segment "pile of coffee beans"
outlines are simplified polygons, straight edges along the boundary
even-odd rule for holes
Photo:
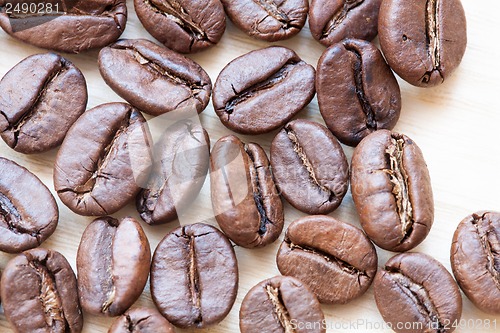
[[[16,254],[2,271],[0,298],[7,318],[16,332],[81,332],[84,325],[83,314],[117,317],[108,332],[175,332],[174,327],[201,329],[219,324],[231,310],[237,297],[239,274],[234,245],[252,249],[272,244],[282,235],[285,224],[283,198],[296,209],[308,215],[290,223],[275,257],[280,274],[259,283],[244,297],[240,311],[240,330],[244,333],[275,333],[327,332],[321,304],[345,304],[364,294],[373,283],[376,304],[384,320],[400,333],[398,322],[421,324],[414,332],[452,332],[463,311],[459,287],[480,310],[500,315],[500,213],[484,211],[473,214],[461,221],[451,244],[451,262],[454,278],[438,261],[426,254],[406,252],[423,242],[434,223],[434,202],[430,176],[421,150],[410,137],[393,131],[402,109],[401,89],[393,72],[412,85],[428,88],[443,83],[460,63],[466,47],[466,19],[460,0],[311,0],[203,0],[134,0],[135,11],[144,28],[163,45],[144,39],[118,39],[127,25],[126,0],[58,0],[25,7],[20,0],[5,0],[0,7],[0,26],[15,39],[46,49],[73,54],[99,48],[98,67],[104,81],[129,104],[110,101],[87,110],[87,83],[81,71],[61,55],[50,53],[32,55],[17,64],[0,80],[0,135],[9,147],[22,154],[40,153],[59,147],[53,170],[54,188],[62,203],[76,214],[96,217],[82,234],[76,260],[77,276],[61,253],[37,247],[55,232],[60,217],[54,196],[35,174],[14,162],[0,156],[0,251]],[[247,53],[227,63],[214,82],[200,65],[183,54],[204,51],[220,41],[226,29],[226,14],[236,27],[254,38],[274,43],[297,35],[308,20],[312,37],[327,47],[315,68],[287,47],[271,46]],[[214,217],[221,230],[204,222],[183,225],[166,234],[152,255],[149,242],[140,222],[130,216],[119,220],[111,217],[135,199],[138,216],[150,226],[172,222],[195,201],[209,173]],[[211,100],[222,125],[239,134],[260,135],[276,130],[269,156],[259,144],[246,142],[234,135],[223,136],[213,144],[197,118]],[[340,206],[350,187],[362,229],[327,215]],[[326,126],[309,120],[293,119],[316,96]],[[148,120],[169,115],[174,119],[159,138],[152,137]],[[149,277],[154,308],[132,307],[144,291]],[[379,268],[376,246],[398,253]],[[355,148],[350,165],[341,143]],[[378,34],[382,52],[371,42]]]

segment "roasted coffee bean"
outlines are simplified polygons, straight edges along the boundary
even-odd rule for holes
[[[137,197],[137,209],[142,219],[149,224],[160,224],[172,221],[178,217],[178,213],[184,212],[198,194],[205,180],[208,171],[210,142],[208,134],[202,126],[190,120],[182,120],[167,128],[164,134],[155,145],[155,160],[151,174],[145,189],[141,191]]]
[[[85,110],[87,99],[87,91],[85,79],[79,69],[74,66],[71,62],[56,54],[48,53],[30,56],[19,63],[6,74],[0,82],[0,131],[2,138],[10,147],[19,152],[28,154],[44,152],[60,145],[69,128]]]
[[[277,262],[278,268],[282,274],[297,278],[306,284],[316,295],[321,303],[334,304],[344,304],[363,294],[371,284],[377,270],[377,254],[373,245],[365,234],[358,228],[325,215],[303,217],[290,224],[277,255]]]
[[[236,137],[232,135],[221,138],[217,141],[212,151],[210,160],[211,174],[211,198],[216,220],[223,231],[232,241],[241,246],[249,248],[265,246],[275,241],[281,233],[284,223],[284,213],[282,203],[272,176],[268,159],[265,152],[259,145],[254,143],[245,144]]]
[[[431,333],[438,333],[453,332],[460,320],[462,309],[462,299],[458,288],[450,273],[436,260],[428,255],[420,253],[406,253],[393,256],[377,274],[374,281],[374,293],[377,306],[384,320],[391,325],[392,329],[396,332]],[[411,329],[406,324],[401,328],[401,323],[411,323]]]
[[[173,327],[158,311],[148,308],[137,308],[130,310],[123,315],[116,319],[107,333],[176,333]]]
[[[277,276],[261,282],[251,289],[245,297],[241,305],[240,314],[240,329],[241,333],[261,333],[265,332],[282,333],[322,333],[326,332],[323,312],[317,299],[313,293],[301,282],[293,277],[281,276]]]
[[[367,135],[379,129],[392,129],[398,121],[401,108],[401,95],[398,83],[391,70],[380,52],[372,43],[355,39],[347,39],[333,45],[324,52],[318,63],[317,71],[316,86],[319,108],[328,127],[341,142],[354,147]]]
[[[309,5],[308,0],[258,0],[254,1],[238,0],[221,0],[227,15],[236,26],[250,36],[259,39],[271,42],[287,39],[294,36],[300,32],[306,21]]]
[[[40,1],[30,2],[23,0],[1,0],[0,5],[0,26],[10,35],[22,41],[35,46],[62,52],[77,53],[90,49],[103,47],[116,40],[125,29],[127,15],[126,0],[120,0],[53,0],[41,2],[45,5],[40,9]],[[38,6],[28,6],[27,13],[16,11],[15,7],[26,4],[38,4]]]
[[[43,242],[50,236],[51,236],[57,227],[59,215],[56,201],[46,186],[41,182],[39,178],[23,167],[10,160],[0,157],[0,251],[11,253],[16,253],[39,246]]]
[[[451,265],[456,279],[459,285],[466,295],[477,307],[483,311],[494,314],[500,314],[500,213],[496,212],[478,212],[467,217],[460,223],[454,235],[451,250]]]
[[[101,50],[99,54],[99,69],[106,83],[119,95],[138,109],[152,115],[159,115],[174,110],[185,108],[195,110],[199,113],[205,109],[209,101],[212,87],[208,74],[195,62],[170,50],[144,39],[121,40]]]
[[[23,252],[9,261],[3,273],[1,287],[2,305],[7,319],[18,333],[39,332],[64,333],[77,333],[82,331],[83,323],[83,318],[78,298],[77,283],[75,275],[69,263],[61,254],[55,251],[39,248]]]
[[[308,120],[299,119],[288,123],[275,137],[271,146],[271,163],[276,182],[282,194],[291,205],[304,212],[311,214],[325,214],[333,211],[339,206],[348,188],[349,171],[346,157],[339,143],[329,130],[322,125]]]
[[[83,233],[77,254],[77,265],[79,297],[82,307],[86,312],[96,315],[117,316],[123,314],[140,296],[147,282],[150,266],[151,254],[148,240],[139,222],[129,216],[119,221],[111,217],[101,217],[89,224]]]
[[[224,33],[226,26],[226,20],[223,6],[219,0],[207,0],[203,1],[191,0],[134,0],[135,9],[139,19],[148,32],[159,41],[169,48],[182,53],[191,53],[201,51],[210,47],[218,43]]]
[[[151,292],[153,300],[161,314],[173,324],[181,328],[204,328],[218,323],[226,317],[233,305],[236,297],[238,284],[238,268],[235,253],[228,239],[217,229],[209,225],[199,223],[176,228],[160,242],[155,252],[151,268]]]
[[[380,10],[379,25],[379,37],[382,50],[391,68],[402,78],[411,84],[422,87],[428,87],[435,86],[445,81],[459,65],[465,52],[467,41],[466,20],[464,10],[460,0],[417,0],[411,1],[383,0]]]
[[[420,148],[408,136],[384,130],[380,130],[371,134],[361,141],[353,153],[351,168],[351,189],[353,200],[358,211],[362,227],[375,244],[386,250],[402,252],[412,249],[423,241],[429,232],[433,223],[434,215],[434,203],[429,173]]]
[[[142,115],[130,105],[122,103],[108,103],[96,107],[85,112],[70,129],[57,155],[54,171],[54,186],[62,202],[77,214],[86,215],[102,215],[111,214],[117,211],[138,194],[140,189],[139,185],[145,182],[151,165],[150,136],[149,130]]]
[[[314,68],[301,60],[295,52],[285,47],[270,47],[253,51],[237,58],[228,64],[219,75],[215,84],[213,94],[213,104],[216,112],[224,125],[235,132],[246,134],[259,134],[269,132],[282,126],[309,103],[313,97],[315,92],[314,82],[315,72]]]
[[[382,0],[312,0],[309,12],[309,26],[313,37],[325,46],[329,46],[338,42],[345,38],[357,38],[370,41],[377,35],[377,30],[379,10]]]

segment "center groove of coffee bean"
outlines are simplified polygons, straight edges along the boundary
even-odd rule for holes
[[[199,283],[199,274],[197,264],[197,259],[195,247],[195,236],[191,235],[186,235],[183,228],[183,236],[187,238],[189,242],[188,244],[189,248],[189,265],[188,269],[189,281],[189,287],[191,298],[192,303],[197,313],[197,316],[194,323],[198,324],[203,321],[201,309],[201,289]]]
[[[265,288],[269,299],[273,305],[276,314],[281,326],[285,329],[284,333],[297,333],[292,324],[290,316],[282,299],[280,290],[268,284]]]
[[[36,238],[39,244],[41,244],[39,232],[29,230],[22,226],[22,217],[16,207],[12,203],[8,197],[1,193],[0,194],[0,224],[4,224],[8,230],[17,234],[22,234],[29,235],[34,238]]]
[[[497,234],[492,224],[485,221],[485,213],[481,216],[474,214],[471,222],[475,228],[482,246],[487,258],[488,262],[487,268],[493,279],[498,289],[500,290],[500,235]]]
[[[439,14],[439,8],[440,0],[427,0],[426,5],[426,37],[428,52],[433,66],[432,70],[425,73],[421,79],[422,83],[428,83],[433,71],[438,71],[440,76],[443,78],[441,73],[440,38],[440,28],[438,20]]]
[[[149,316],[140,319],[136,322],[134,322],[128,314],[125,316],[127,325],[127,330],[132,333],[133,333],[135,329],[140,323],[149,319],[151,317]]]
[[[342,8],[337,11],[333,13],[332,18],[328,22],[322,32],[320,39],[326,38],[344,21],[347,16],[348,12],[362,4],[365,0],[345,0]]]
[[[283,29],[288,29],[292,27],[291,20],[285,12],[281,10],[275,2],[271,0],[252,0],[264,9],[268,14],[268,16],[266,16],[259,21],[257,25],[264,21],[269,15],[281,23]]]

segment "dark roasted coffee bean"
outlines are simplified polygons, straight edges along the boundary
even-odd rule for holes
[[[468,298],[481,310],[493,314],[500,314],[500,213],[496,212],[478,212],[467,217],[460,223],[454,235],[451,250],[451,264],[453,271],[459,285]]]
[[[46,186],[33,174],[23,167],[7,159],[0,158],[0,251],[11,253],[16,253],[39,246],[43,242],[54,232],[57,226],[59,214],[57,205],[54,198]]]
[[[2,0],[0,4],[0,26],[10,35],[22,41],[39,47],[62,52],[77,53],[90,49],[103,47],[116,40],[125,29],[127,15],[126,0],[88,0],[84,1],[64,0],[58,0],[26,2],[25,0]],[[24,4],[28,4],[27,13],[16,11],[15,7],[21,5],[24,9]],[[38,4],[35,8],[31,4]]]
[[[374,281],[374,293],[377,306],[383,318],[395,332],[430,333],[446,333],[453,332],[460,320],[462,309],[462,299],[458,288],[451,275],[442,264],[428,255],[420,253],[406,253],[393,256],[377,274]],[[411,324],[410,329],[400,323]]]
[[[74,66],[71,62],[56,54],[46,53],[31,56],[23,60],[9,71],[0,82],[0,131],[2,138],[10,147],[19,152],[27,154],[43,152],[59,146],[70,127],[85,110],[87,99],[87,91],[85,79],[79,69]]]
[[[161,314],[173,324],[181,328],[204,328],[218,323],[226,317],[235,302],[238,284],[238,268],[235,253],[228,239],[217,229],[208,225],[199,223],[177,228],[169,233],[159,244],[155,251],[151,268],[151,292],[153,300]]]
[[[248,53],[230,62],[219,75],[215,84],[213,94],[213,104],[216,112],[224,125],[235,132],[246,134],[259,134],[271,131],[282,126],[309,103],[313,97],[315,92],[314,82],[315,71],[313,67],[302,61],[294,51],[284,47],[269,47]]]
[[[391,132],[387,130],[380,130],[371,134],[361,141],[353,153],[351,168],[351,189],[353,200],[358,211],[362,227],[375,244],[386,250],[402,252],[413,248],[422,242],[430,231],[434,217],[434,203],[429,173],[421,151],[414,141],[405,135]]]
[[[411,1],[383,0],[381,7],[378,27],[380,43],[384,54],[391,68],[402,78],[411,84],[422,87],[428,87],[435,86],[445,81],[459,65],[465,52],[467,41],[466,20],[464,10],[460,0],[415,0]]]
[[[129,216],[119,221],[111,217],[102,217],[95,220],[87,226],[82,236],[77,255],[77,267],[79,296],[82,307],[86,312],[96,315],[117,316],[122,314],[140,297],[148,278],[151,258],[151,254],[148,240],[139,222]]]
[[[298,34],[303,27],[306,21],[309,5],[308,0],[258,0],[254,1],[238,0],[221,0],[224,6],[225,11],[233,23],[240,29],[250,36],[259,39],[272,42],[286,39]]]
[[[358,228],[325,215],[303,217],[290,224],[277,255],[277,262],[278,268],[283,275],[293,276],[308,285],[322,303],[335,304],[344,304],[357,297],[361,296],[371,284],[377,270],[377,254],[373,245],[365,234]]]
[[[325,46],[328,46],[338,42],[345,38],[357,38],[370,41],[377,35],[377,30],[379,10],[382,0],[312,0],[309,12],[309,26],[313,37]]]
[[[328,127],[341,142],[354,147],[367,135],[379,129],[392,129],[395,125],[399,118],[401,107],[401,95],[398,83],[391,70],[380,52],[372,43],[354,39],[347,39],[333,45],[325,51],[318,62],[316,82],[316,87],[319,107],[322,115]]]
[[[116,319],[107,333],[175,333],[174,327],[157,311],[149,308],[137,308],[130,310],[123,315]]]
[[[134,0],[135,9],[139,19],[148,32],[159,41],[169,48],[182,53],[191,53],[200,51],[208,48],[218,43],[224,33],[226,26],[226,21],[223,6],[219,0],[207,0],[203,1],[191,0]]]
[[[265,332],[282,333],[322,333],[326,332],[323,312],[317,299],[313,293],[303,284],[298,280],[292,277],[282,276],[277,276],[261,282],[251,289],[245,297],[241,305],[240,314],[240,329],[241,333],[261,333]]]
[[[115,92],[140,110],[152,115],[159,115],[174,110],[185,108],[201,112],[205,109],[209,101],[212,87],[208,74],[195,62],[175,52],[144,39],[121,40],[101,50],[99,54],[99,67],[101,74],[106,82]]]
[[[144,184],[151,165],[150,137],[149,130],[142,115],[130,105],[122,103],[108,103],[96,107],[85,112],[70,129],[57,155],[54,171],[54,186],[63,203],[76,213],[83,215],[102,215],[111,214],[117,211],[138,194],[140,189],[139,184]]]
[[[208,134],[202,126],[190,120],[182,120],[167,128],[160,140],[155,146],[155,160],[151,174],[145,189],[141,191],[137,197],[137,209],[142,219],[149,224],[160,224],[172,221],[178,217],[178,213],[184,212],[198,194],[205,180],[209,165],[209,155],[210,143]]]
[[[231,135],[221,138],[214,146],[210,157],[211,177],[211,190],[212,204],[217,222],[226,235],[238,245],[249,248],[265,246],[275,241],[281,233],[284,223],[284,213],[282,203],[275,185],[271,172],[268,159],[265,152],[259,145],[254,143],[244,144],[236,137]]]
[[[59,253],[55,251],[39,248],[24,252],[13,258],[7,265],[2,276],[1,291],[2,305],[7,319],[15,329],[15,332],[23,333],[34,332],[69,333],[77,333],[82,331],[83,318],[78,299],[77,283],[75,275],[68,261]]]
[[[329,130],[322,125],[311,121],[301,119],[290,122],[277,134],[272,143],[271,150],[271,163],[276,182],[282,194],[291,205],[304,212],[311,214],[325,214],[337,209],[347,191],[349,174],[347,159],[339,143]]]

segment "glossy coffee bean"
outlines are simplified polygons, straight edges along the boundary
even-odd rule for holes
[[[135,308],[128,311],[114,321],[108,332],[109,333],[175,333],[174,327],[157,311],[149,308],[144,308]]]
[[[383,0],[380,10],[379,25],[379,37],[382,50],[391,68],[402,78],[411,84],[421,87],[429,87],[438,85],[445,81],[459,65],[465,52],[467,41],[466,20],[464,10],[460,0],[415,0],[409,1]]]
[[[252,143],[245,144],[235,136],[231,135],[223,137],[217,141],[212,150],[210,161],[211,175],[211,197],[216,220],[223,231],[232,241],[241,246],[249,248],[262,247],[275,241],[281,233],[284,223],[284,213],[282,203],[275,185],[266,153],[258,144]]]
[[[356,148],[353,155],[351,167],[351,189],[353,200],[359,215],[362,227],[375,244],[386,250],[400,252],[410,250],[422,242],[430,231],[434,217],[434,206],[432,189],[429,173],[421,151],[414,141],[405,135],[383,130],[379,130],[366,137]]]
[[[291,223],[286,233],[285,239],[281,245],[277,255],[277,262],[278,268],[283,275],[292,276],[304,282],[316,295],[321,303],[334,304],[344,304],[366,292],[377,272],[377,254],[373,245],[365,234],[358,228],[325,215],[303,217]]]
[[[367,135],[379,129],[392,129],[396,124],[399,118],[401,107],[401,95],[398,83],[379,50],[370,42],[354,39],[347,39],[331,46],[325,51],[318,62],[316,82],[316,87],[320,111],[328,127],[341,142],[354,147]]]

